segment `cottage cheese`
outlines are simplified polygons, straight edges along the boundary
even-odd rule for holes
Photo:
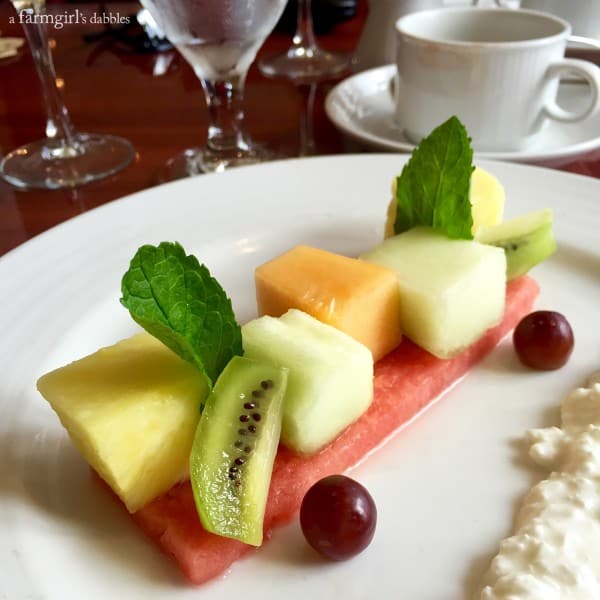
[[[479,600],[600,600],[600,372],[589,381],[587,387],[577,389],[564,399],[561,409],[562,427],[530,430],[525,434],[531,460],[552,472],[549,477],[532,488],[525,498],[517,516],[514,535],[502,541],[497,556],[493,559],[482,590],[478,596]]]

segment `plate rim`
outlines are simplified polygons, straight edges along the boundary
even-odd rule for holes
[[[78,214],[74,215],[63,221],[52,226],[15,246],[0,256],[0,275],[6,264],[13,261],[16,254],[27,251],[33,246],[41,242],[49,236],[55,235],[63,229],[73,227],[106,211],[120,210],[114,206],[137,201],[145,196],[157,193],[163,193],[176,192],[178,188],[192,187],[198,179],[204,180],[210,178],[229,176],[222,173],[210,173],[158,184],[118,197]],[[388,159],[392,153],[388,152],[352,152],[349,153],[287,158],[257,164],[238,167],[229,173],[243,173],[249,170],[280,168],[302,163],[313,162],[347,160],[359,160],[365,157],[369,160]],[[562,177],[579,179],[583,181],[596,181],[600,182],[600,178],[582,174],[565,171],[548,166],[500,160],[475,154],[474,159],[479,166],[487,166],[489,170],[493,170],[495,165],[504,168],[509,163],[511,169],[531,171],[532,170],[549,173]],[[399,167],[410,158],[410,153],[398,153]],[[0,288],[3,280],[0,276]]]

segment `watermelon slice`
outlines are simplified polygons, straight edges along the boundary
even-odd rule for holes
[[[275,462],[265,517],[265,536],[269,537],[274,527],[290,521],[298,510],[305,493],[314,482],[325,476],[346,471],[382,443],[399,428],[427,406],[477,362],[487,355],[530,309],[539,291],[538,285],[529,277],[522,277],[510,283],[507,288],[507,303],[503,322],[458,356],[448,360],[439,359],[406,340],[399,347],[376,364],[374,382],[374,400],[369,410],[334,441],[317,455],[306,457],[295,455],[281,446]],[[187,578],[194,584],[200,584],[222,573],[236,560],[254,548],[240,542],[208,533],[202,529],[196,512],[191,486],[187,482],[178,485],[133,515],[136,521],[150,538],[167,554],[173,557]]]

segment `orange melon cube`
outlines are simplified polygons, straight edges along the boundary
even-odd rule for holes
[[[258,267],[255,272],[256,293],[259,314],[278,317],[291,308],[296,308],[346,333],[369,348],[376,362],[401,342],[400,293],[396,274],[386,267],[306,246],[299,246]]]

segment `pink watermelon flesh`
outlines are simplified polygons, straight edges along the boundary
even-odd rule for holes
[[[440,395],[446,389],[463,375],[477,362],[488,354],[531,308],[539,290],[538,285],[529,277],[522,277],[510,283],[507,288],[507,303],[503,323],[489,331],[477,342],[456,357],[448,360],[440,360],[405,339],[399,347],[376,364],[374,382],[374,400],[369,410],[334,441],[317,455],[306,457],[295,455],[285,448],[280,447],[274,466],[265,518],[265,537],[270,537],[273,527],[290,521],[299,509],[303,497],[310,486],[322,477],[345,471],[356,464]],[[189,481],[173,487],[168,493],[152,502],[134,515],[136,521],[150,538],[167,554],[173,557],[187,578],[194,584],[200,584],[222,573],[236,560],[254,548],[240,542],[208,533],[202,529],[197,515]]]

